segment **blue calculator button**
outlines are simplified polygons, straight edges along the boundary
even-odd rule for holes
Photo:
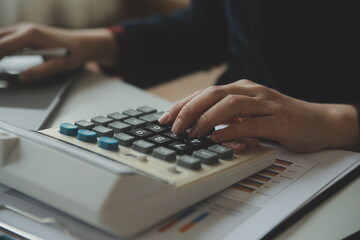
[[[116,139],[108,137],[102,137],[98,139],[100,140],[99,141],[98,146],[101,148],[108,150],[112,150],[114,151],[119,149],[119,141]]]
[[[77,135],[77,139],[84,142],[88,142],[90,143],[97,142],[97,136],[96,132],[94,132],[89,130],[83,129],[79,129]]]
[[[0,240],[15,240],[15,239],[9,236],[5,235],[0,235]]]
[[[62,123],[60,126],[59,132],[62,134],[69,136],[76,136],[78,131],[78,127],[75,125],[68,123]]]

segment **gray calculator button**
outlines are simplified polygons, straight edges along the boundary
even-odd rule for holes
[[[124,132],[129,132],[131,129],[132,128],[131,125],[118,121],[116,121],[111,123],[107,126],[112,129],[113,129],[115,133]]]
[[[94,129],[95,125],[95,124],[86,120],[78,120],[80,121],[76,121],[74,124],[80,128],[78,129],[83,129],[92,130],[93,127]]]
[[[106,116],[99,116],[92,118],[91,121],[92,122],[96,125],[94,126],[100,126],[98,125],[106,126],[110,123],[113,122],[113,119],[105,117]]]
[[[92,129],[92,131],[96,132],[98,138],[99,137],[112,137],[114,133],[115,132],[111,129],[100,125],[101,126],[97,126]]]
[[[128,118],[129,118],[129,116],[118,112],[114,112],[109,114],[108,113],[107,117],[117,121],[122,121]]]
[[[208,150],[215,152],[219,154],[219,158],[222,159],[231,159],[233,156],[233,150],[230,148],[216,144],[217,145],[215,145],[208,147]]]
[[[219,154],[216,153],[208,150],[202,149],[198,150],[193,152],[193,156],[198,158],[202,160],[200,161],[204,164],[210,165],[215,164],[219,162]]]
[[[201,168],[201,160],[198,158],[191,156],[188,155],[184,155],[180,157],[179,158],[177,162],[178,165],[189,169],[196,170]]]
[[[130,125],[134,128],[144,127],[146,124],[146,122],[137,118],[130,118],[125,120],[124,121],[124,122]]]
[[[149,114],[157,112],[157,109],[147,106],[142,106],[140,107],[139,107],[135,110],[142,112],[146,114]]]
[[[146,115],[140,117],[140,119],[145,121],[149,123],[157,123],[159,118],[163,115],[164,112],[157,112],[155,113],[154,113]]]
[[[139,140],[134,142],[133,141],[132,149],[134,149],[134,150],[139,152],[148,154],[152,152],[152,151],[155,146],[156,145],[143,140]]]
[[[176,160],[176,155],[175,151],[169,149],[164,147],[158,147],[153,150],[152,155],[153,157],[166,161],[171,161]]]
[[[115,139],[119,140],[119,144],[126,147],[131,147],[133,142],[137,139],[136,138],[130,135],[123,133],[116,133],[114,136]]]
[[[129,116],[134,117],[138,117],[144,114],[143,112],[137,111],[133,109],[128,109],[122,112],[122,113]]]

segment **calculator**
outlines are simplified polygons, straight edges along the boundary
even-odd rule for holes
[[[217,143],[212,142],[209,136],[202,139],[190,139],[186,133],[178,135],[171,132],[171,125],[160,125],[157,120],[164,113],[153,107],[141,106],[137,108],[103,114],[87,119],[73,119],[63,123],[57,127],[34,132],[18,128],[0,121],[0,182],[20,191],[102,230],[117,236],[130,237],[139,233],[182,210],[273,164],[275,160],[276,150],[260,144],[259,140],[246,138],[231,142]]]

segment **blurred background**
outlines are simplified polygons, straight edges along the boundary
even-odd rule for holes
[[[167,14],[188,6],[190,0],[0,0],[0,28],[13,25],[20,22],[25,21],[67,28],[83,28],[102,27],[115,24],[119,21],[136,18],[141,18],[155,14]],[[213,84],[220,74],[224,72],[226,68],[224,64],[209,71],[200,71],[147,89],[150,92],[171,101],[176,101],[192,93],[197,90],[205,88]],[[96,67],[90,63],[89,68],[96,71]]]
[[[60,27],[75,28],[100,27],[110,25],[122,20],[134,18],[140,18],[157,13],[170,13],[174,11],[188,6],[188,0],[0,0],[0,27],[12,25],[22,21],[27,21]]]

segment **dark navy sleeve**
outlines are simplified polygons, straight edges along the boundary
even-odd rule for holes
[[[146,87],[198,70],[208,69],[225,61],[227,53],[227,31],[226,27],[222,0],[194,0],[188,8],[169,15],[159,15],[139,20],[134,20],[122,22],[117,26],[108,27],[115,35],[118,45],[118,62],[115,68],[109,69],[105,69],[105,73],[119,74],[124,80],[141,87]]]

